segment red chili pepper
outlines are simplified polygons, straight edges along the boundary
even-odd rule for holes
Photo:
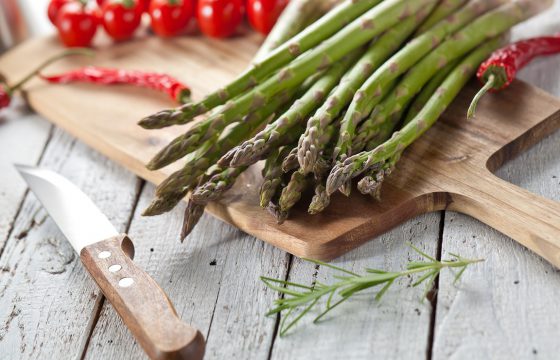
[[[89,56],[94,54],[88,49],[70,49],[49,58],[41,64],[34,70],[27,75],[21,80],[15,84],[11,86],[6,83],[0,83],[0,109],[7,107],[10,104],[13,93],[22,88],[23,86],[43,69],[53,63],[63,58],[76,55]]]
[[[473,118],[478,103],[482,96],[489,92],[495,92],[508,88],[516,77],[517,73],[534,59],[539,56],[551,55],[560,53],[560,33],[552,36],[540,37],[524,40],[511,44],[494,52],[478,69],[477,78],[485,85],[475,97],[472,102],[468,112],[468,117]]]
[[[74,82],[81,82],[107,85],[120,84],[127,84],[152,89],[166,93],[175,101],[182,103],[190,102],[190,89],[171,76],[164,74],[131,70],[126,70],[89,66],[61,74],[50,76],[41,75],[41,78],[51,83],[64,84]]]
[[[9,106],[11,101],[11,97],[7,88],[6,89],[6,85],[0,84],[0,109],[4,108]]]

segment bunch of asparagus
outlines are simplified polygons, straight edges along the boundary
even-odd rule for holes
[[[196,224],[208,202],[218,200],[235,182],[238,176],[255,163],[265,160],[259,204],[269,210],[282,223],[307,189],[315,192],[308,211],[317,215],[329,205],[331,195],[337,191],[349,196],[355,178],[359,191],[379,199],[382,183],[392,173],[404,150],[433,125],[473,75],[477,67],[492,51],[501,46],[509,29],[551,5],[552,0],[345,0],[308,26],[315,8],[309,4],[321,0],[294,0],[289,7],[299,9],[282,17],[272,38],[266,42],[267,53],[261,52],[250,68],[228,85],[205,97],[202,101],[159,112],[143,119],[139,124],[148,129],[187,124],[200,115],[207,114],[206,118],[196,123],[157,154],[147,166],[154,171],[177,161],[183,161],[183,168],[172,175],[157,188],[156,197],[144,214],[155,215],[170,211],[185,197],[189,196],[183,233],[183,239]]]

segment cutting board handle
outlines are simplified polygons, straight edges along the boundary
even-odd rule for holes
[[[151,359],[181,359],[198,360],[203,358],[205,347],[205,342],[202,334],[179,319],[173,306],[165,293],[151,277],[137,266],[132,260],[134,249],[132,242],[126,235],[122,235],[90,245],[82,250],[80,256],[85,266],[147,354]]]
[[[541,256],[558,268],[560,268],[560,203],[544,198],[503,180],[494,175],[489,170],[478,174],[465,183],[470,185],[452,195],[453,201],[448,208],[454,210],[468,214],[478,219],[510,237]]]

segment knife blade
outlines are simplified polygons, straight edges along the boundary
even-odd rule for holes
[[[69,180],[51,170],[23,165],[14,165],[46,210],[79,255],[83,264],[149,357],[153,359],[203,359],[205,344],[204,338],[200,332],[180,320],[172,304],[165,293],[153,279],[132,261],[134,250],[133,243],[127,235],[119,233],[88,196]]]

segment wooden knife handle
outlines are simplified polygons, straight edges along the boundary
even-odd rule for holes
[[[501,179],[488,171],[476,174],[476,178],[472,178],[465,182],[471,185],[452,195],[453,201],[447,208],[469,214],[515,240],[544,258],[560,269],[560,203],[539,196]]]
[[[133,260],[134,248],[132,242],[127,235],[121,235],[110,239],[99,242],[82,249],[80,256],[83,263],[98,285],[147,354],[152,359],[202,359],[205,351],[205,343],[204,338],[200,332],[186,324],[179,319],[173,306],[165,293],[150,276],[134,264]]]

